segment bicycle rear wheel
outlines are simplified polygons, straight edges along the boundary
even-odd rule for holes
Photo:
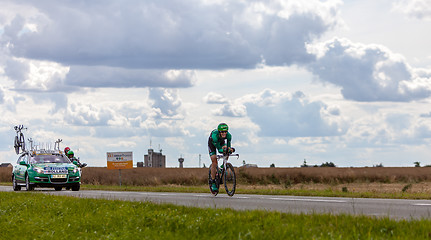
[[[224,173],[224,183],[225,189],[227,193],[229,196],[233,196],[235,192],[236,186],[236,177],[235,173],[234,168],[230,163],[227,163],[226,166],[226,170]]]
[[[15,136],[14,145],[14,147],[16,154],[19,154],[20,144],[19,145],[19,140],[18,136]]]
[[[20,146],[23,152],[25,152],[26,148],[25,150],[25,141],[24,134],[22,133],[20,133]]]

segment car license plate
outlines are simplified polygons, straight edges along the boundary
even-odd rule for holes
[[[56,174],[58,175],[52,175],[51,178],[66,178],[67,175],[60,175]]]

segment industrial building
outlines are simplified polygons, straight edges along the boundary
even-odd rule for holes
[[[148,149],[148,155],[144,155],[144,167],[163,168],[167,167],[166,166],[166,156],[162,154],[162,150],[159,151],[161,152],[155,152],[152,148]]]

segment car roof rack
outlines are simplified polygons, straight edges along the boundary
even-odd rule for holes
[[[61,154],[61,151],[57,150],[45,149],[39,149],[37,150],[33,150],[31,151],[33,155],[48,155]]]

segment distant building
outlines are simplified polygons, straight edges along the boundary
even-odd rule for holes
[[[10,163],[2,163],[1,162],[0,167],[12,167],[14,166]]]
[[[149,150],[148,148],[148,155],[144,155],[144,167],[163,168],[167,167],[166,166],[166,156],[164,155],[162,155],[162,151],[160,149],[160,152],[154,152],[154,150],[150,148]]]
[[[183,168],[183,166],[184,158],[181,157],[178,159],[179,163],[179,168]]]
[[[244,165],[243,166],[243,167],[248,168],[256,168],[259,166],[256,164],[246,164]]]

